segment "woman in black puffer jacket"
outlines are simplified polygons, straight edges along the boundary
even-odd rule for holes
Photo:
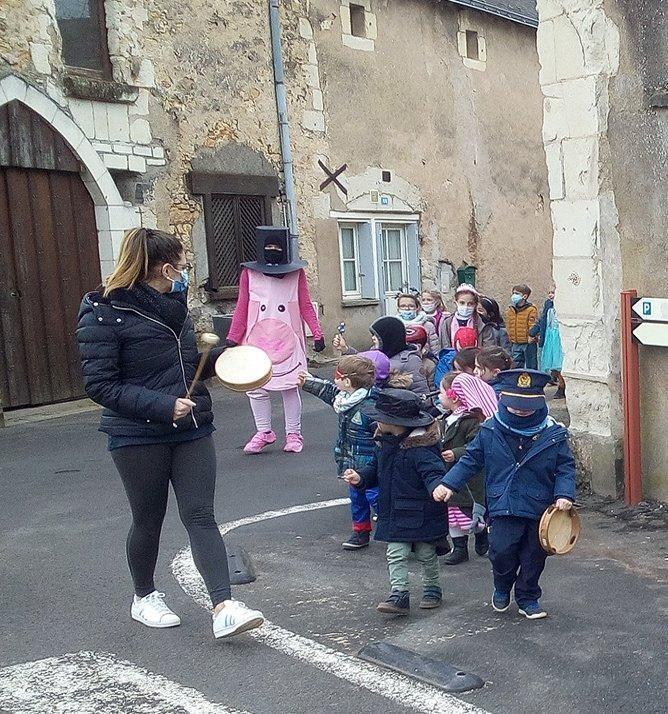
[[[194,560],[212,599],[214,636],[227,637],[260,625],[263,615],[231,599],[226,550],[213,514],[216,465],[212,404],[208,390],[200,382],[189,399],[185,396],[195,374],[199,358],[193,323],[187,311],[187,293],[189,269],[182,246],[175,236],[156,230],[134,229],[124,237],[117,267],[109,278],[103,291],[86,294],[82,301],[77,332],[87,395],[104,408],[99,429],[108,434],[110,452],[123,482],[132,512],[132,524],[127,541],[127,557],[135,589],[131,612],[132,618],[150,627],[170,627],[180,624],[180,618],[165,605],[162,594],[156,591],[153,578],[170,481],[176,496],[181,519],[188,532]],[[223,347],[212,351],[202,378],[213,377],[213,366]]]

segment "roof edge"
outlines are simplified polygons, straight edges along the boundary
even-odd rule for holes
[[[490,14],[533,28],[537,28],[539,23],[538,16],[532,16],[516,11],[499,8],[491,5],[483,0],[450,0],[450,2],[477,10],[485,13]]]

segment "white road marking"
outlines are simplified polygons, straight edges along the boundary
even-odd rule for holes
[[[487,714],[485,711],[427,684],[420,683],[406,676],[391,672],[329,647],[266,621],[262,627],[249,633],[255,639],[278,651],[295,658],[346,681],[366,689],[424,714]],[[194,564],[189,547],[178,552],[171,565],[172,571],[183,590],[204,608],[210,608],[210,601],[202,580]],[[341,498],[269,511],[220,525],[220,530],[223,535],[237,528],[284,516],[349,504],[349,499]]]
[[[83,651],[76,653],[0,668],[0,710],[14,714],[98,714],[103,711],[107,714],[172,714],[177,711],[189,714],[247,714],[246,712],[210,702],[194,689],[182,686],[163,677],[106,653]]]

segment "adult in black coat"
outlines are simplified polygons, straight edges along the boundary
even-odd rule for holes
[[[157,230],[137,229],[128,232],[122,243],[118,264],[102,291],[87,294],[82,301],[77,332],[86,392],[90,398],[104,407],[100,430],[108,434],[110,452],[123,482],[133,516],[127,543],[127,556],[135,591],[131,609],[132,618],[150,627],[162,628],[180,625],[180,618],[168,608],[154,584],[154,572],[170,482],[175,492],[181,519],[188,532],[194,560],[212,599],[214,636],[227,637],[261,625],[263,614],[232,600],[225,547],[214,517],[213,506],[217,460],[211,434],[214,430],[211,398],[204,384],[197,385],[190,399],[185,396],[195,374],[199,358],[194,327],[186,306],[189,267],[180,241],[174,236]],[[213,350],[203,376],[212,376],[215,359],[222,350]]]

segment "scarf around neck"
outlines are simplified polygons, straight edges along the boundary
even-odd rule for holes
[[[537,434],[550,425],[550,419],[547,405],[537,410],[529,416],[523,417],[513,414],[509,411],[505,405],[499,403],[499,410],[494,414],[494,418],[499,424],[510,432],[524,436],[533,436]]]
[[[346,412],[364,400],[369,395],[369,390],[364,388],[360,388],[351,393],[341,391],[334,397],[333,407],[336,413],[339,414]]]

